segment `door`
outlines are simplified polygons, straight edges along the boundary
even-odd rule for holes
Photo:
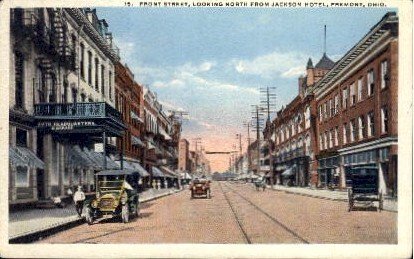
[[[37,181],[37,194],[38,200],[46,199],[45,198],[44,180],[44,170],[42,169],[37,169],[37,173],[36,177]]]

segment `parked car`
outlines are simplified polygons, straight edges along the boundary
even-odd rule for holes
[[[193,198],[197,196],[204,196],[209,199],[211,198],[210,182],[212,182],[210,180],[202,178],[203,179],[195,179],[191,182],[190,186],[191,194],[191,198]]]
[[[96,173],[96,191],[95,196],[86,207],[86,220],[88,224],[92,224],[96,219],[105,215],[120,216],[123,223],[129,222],[130,215],[138,216],[139,212],[139,198],[137,190],[139,178],[140,176],[138,171],[130,169],[124,169],[120,170],[106,170]]]

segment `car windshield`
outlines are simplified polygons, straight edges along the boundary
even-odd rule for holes
[[[104,192],[107,191],[116,191],[121,189],[124,181],[124,176],[115,175],[106,175],[104,176],[100,176],[98,179],[99,190]]]

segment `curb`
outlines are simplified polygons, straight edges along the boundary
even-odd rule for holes
[[[30,243],[38,240],[43,238],[71,228],[81,225],[86,222],[83,216],[81,218],[77,218],[74,220],[70,220],[66,222],[56,224],[41,230],[37,230],[32,232],[25,233],[11,238],[9,238],[9,244],[15,244]],[[182,191],[183,190],[173,190],[175,191],[170,191],[147,199],[143,199],[140,203],[144,203],[162,198]]]
[[[348,199],[340,198],[335,198],[325,197],[317,195],[301,193],[292,191],[276,189],[268,188],[271,190],[275,191],[284,192],[290,194],[298,195],[308,197],[320,199],[324,200],[328,200],[342,202],[348,202]],[[383,208],[383,211],[398,213],[398,211],[390,209]]]

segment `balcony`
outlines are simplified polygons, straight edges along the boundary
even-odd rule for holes
[[[59,103],[46,103],[36,104],[34,107],[34,113],[35,119],[39,122],[49,122],[70,123],[65,125],[70,125],[77,121],[90,122],[89,124],[84,123],[80,125],[96,125],[94,126],[103,131],[103,127],[109,133],[113,132],[117,136],[122,135],[121,131],[125,130],[125,126],[122,121],[120,113],[114,108],[104,102],[98,102],[94,103],[71,103],[67,104]],[[47,127],[50,124],[46,124]]]

